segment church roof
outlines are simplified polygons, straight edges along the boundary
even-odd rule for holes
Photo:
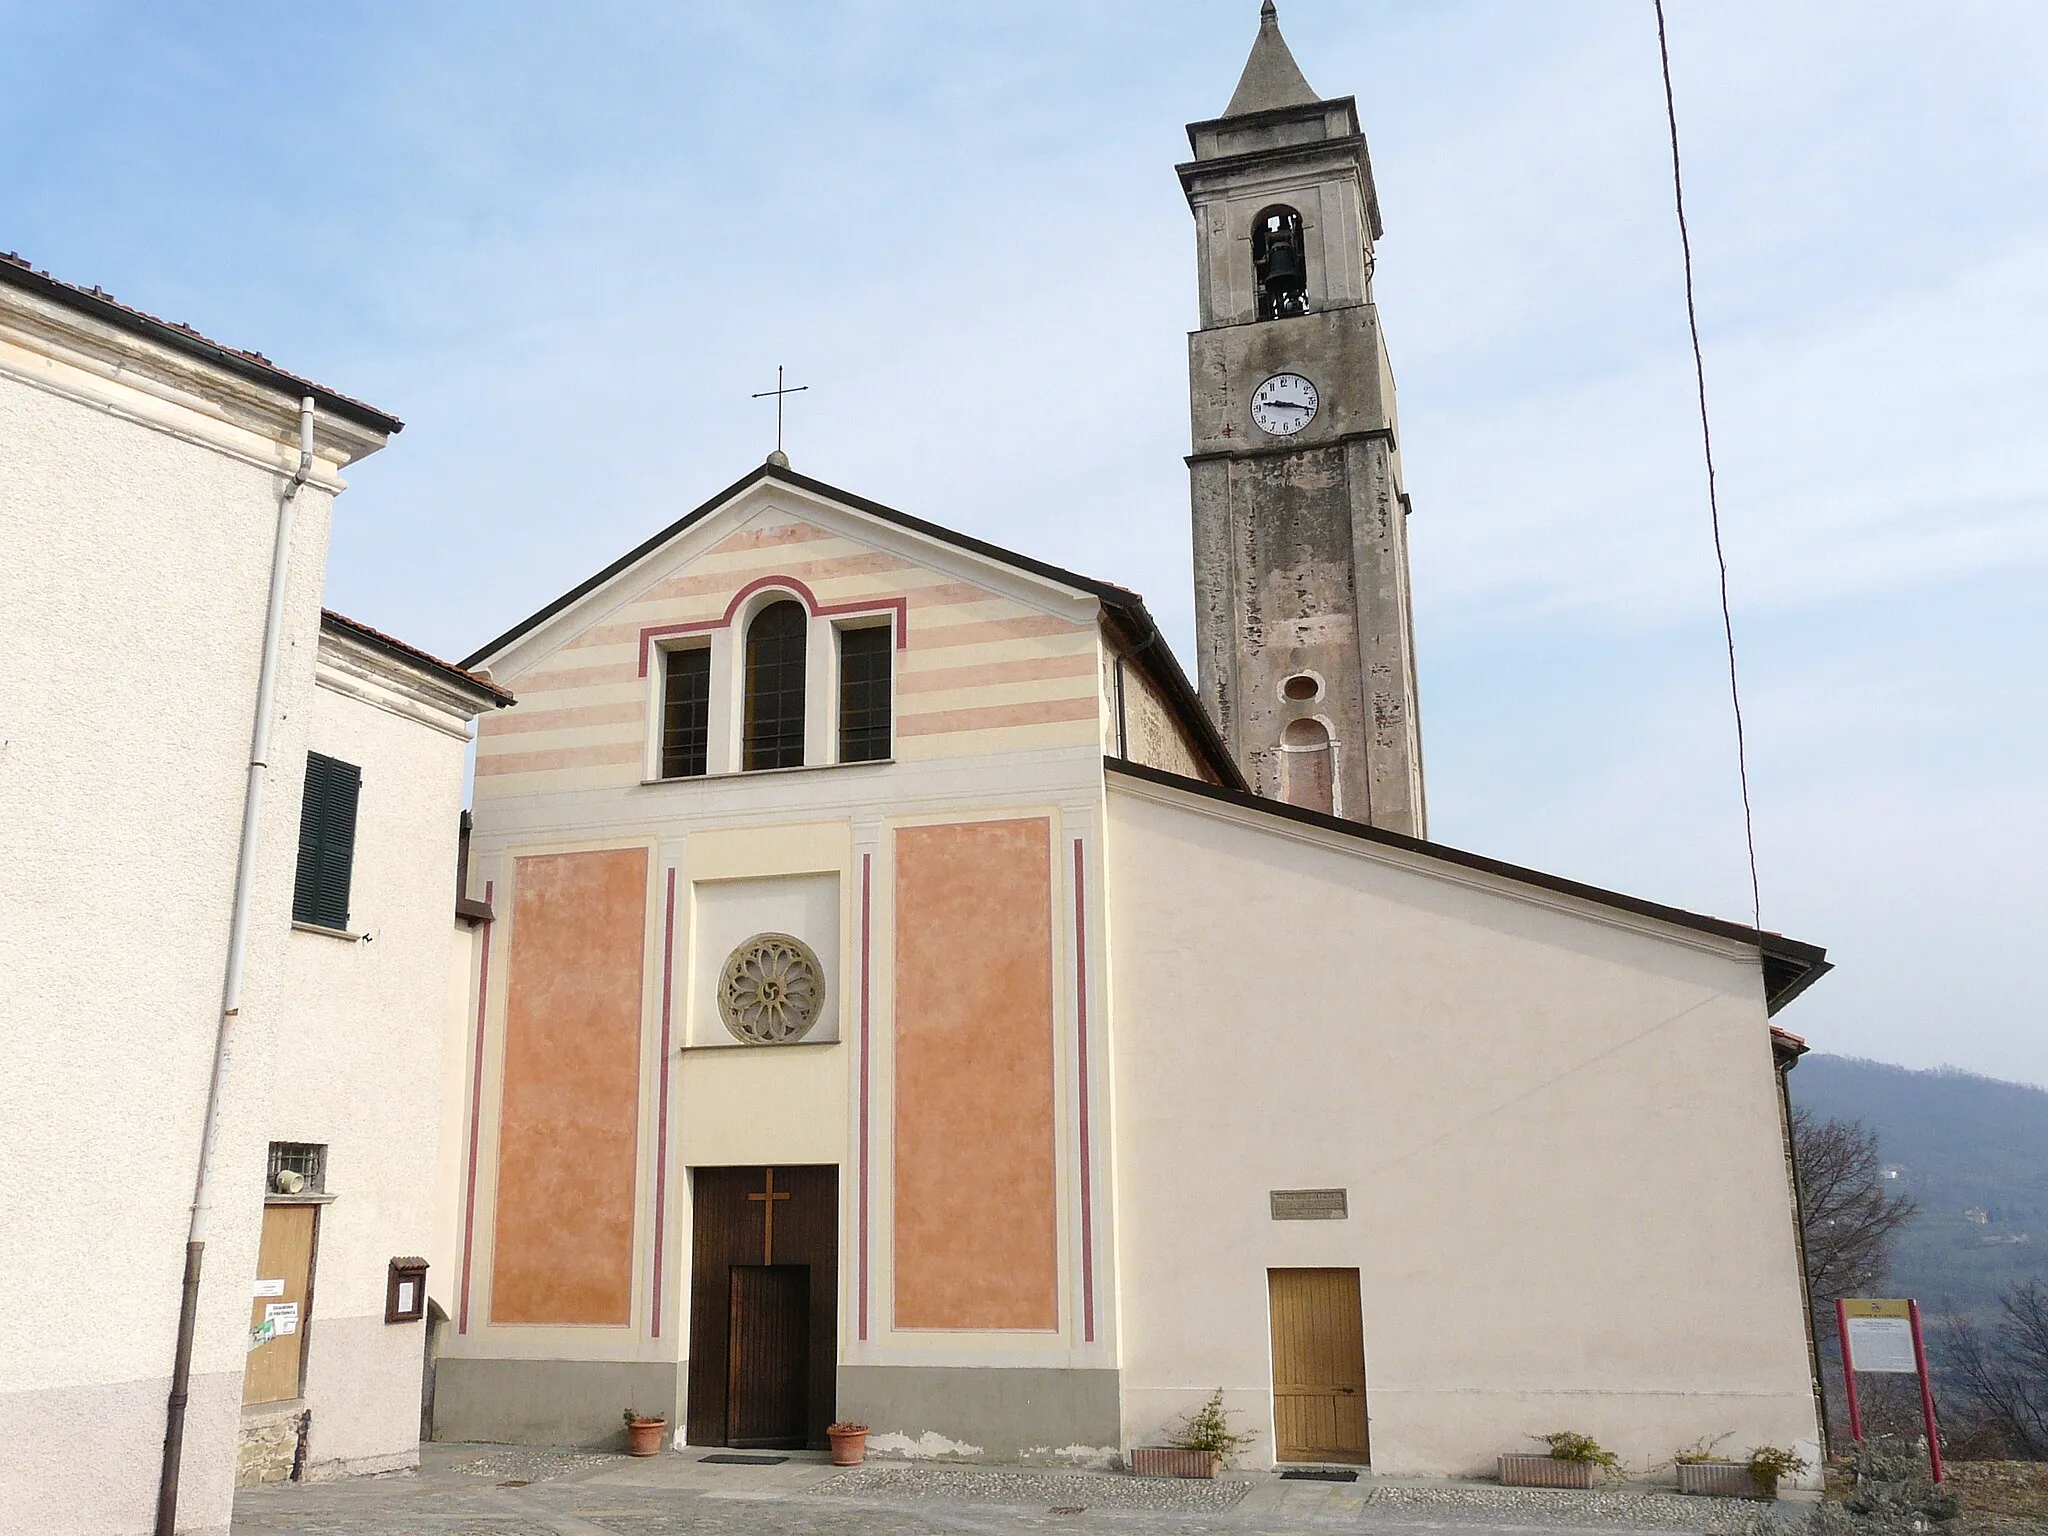
[[[14,252],[0,252],[0,282],[94,317],[113,326],[297,399],[310,395],[320,409],[386,436],[403,430],[401,419],[281,368],[259,353],[235,348],[209,338],[182,322],[168,322],[118,301],[97,286],[89,290],[54,277]]]
[[[1261,814],[1424,855],[1430,858],[1620,911],[1759,948],[1768,1010],[1773,1015],[1831,968],[1824,948],[1761,929],[1679,909],[1429,841],[1251,794],[1244,789],[1213,785],[1124,759],[1108,758],[1104,762],[1111,771]]]
[[[1223,116],[1227,118],[1263,111],[1312,104],[1320,99],[1307,82],[1280,31],[1274,0],[1264,0],[1258,33],[1243,72]]]
[[[461,668],[474,668],[706,518],[756,484],[769,478],[827,499],[878,520],[1075,590],[1097,597],[1126,655],[1157,687],[1214,772],[1228,785],[1247,789],[1243,775],[1138,592],[1082,575],[889,507],[802,474],[772,460],[757,467],[597,573],[463,659]]]

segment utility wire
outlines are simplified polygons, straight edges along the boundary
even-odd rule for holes
[[[1693,264],[1684,206],[1679,141],[1663,0],[1654,0],[1671,150],[1675,209],[1682,247],[1687,314],[1694,362],[1713,540],[1719,575],[1719,594],[1726,646],[1731,701],[1733,710],[1754,925],[1761,929],[1761,907],[1754,824],[1746,756],[1746,742],[1738,681],[1727,566],[1718,507],[1702,348],[1696,310]]]

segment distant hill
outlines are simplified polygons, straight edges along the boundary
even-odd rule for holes
[[[1889,1294],[1917,1298],[1930,1321],[1952,1311],[1988,1324],[1995,1319],[1999,1291],[2016,1278],[2048,1275],[2048,1091],[1947,1068],[1917,1071],[1873,1061],[1815,1053],[1804,1057],[1789,1077],[1793,1101],[1821,1118],[1858,1119],[1877,1134],[1886,1168],[1919,1203],[1920,1212],[1899,1237]]]

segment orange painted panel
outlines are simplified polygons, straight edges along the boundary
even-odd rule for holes
[[[900,829],[895,836],[896,980],[894,1198],[894,1324],[903,1329],[1052,1330],[1058,1327],[1050,839],[1047,819]]]
[[[491,1315],[494,1324],[626,1324],[630,1323],[647,850],[625,849],[518,858],[516,862],[508,983]]]

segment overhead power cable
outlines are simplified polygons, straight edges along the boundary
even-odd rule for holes
[[[1684,205],[1680,150],[1663,0],[1654,0],[1670,144],[1675,209],[1682,250],[1686,304],[1694,364],[1711,525],[1719,578],[1719,595],[1726,647],[1730,696],[1734,718],[1738,766],[1754,925],[1761,930],[1761,905],[1754,824],[1746,756],[1746,741],[1739,687],[1727,564],[1719,513],[1701,340],[1696,308],[1693,262]]]

